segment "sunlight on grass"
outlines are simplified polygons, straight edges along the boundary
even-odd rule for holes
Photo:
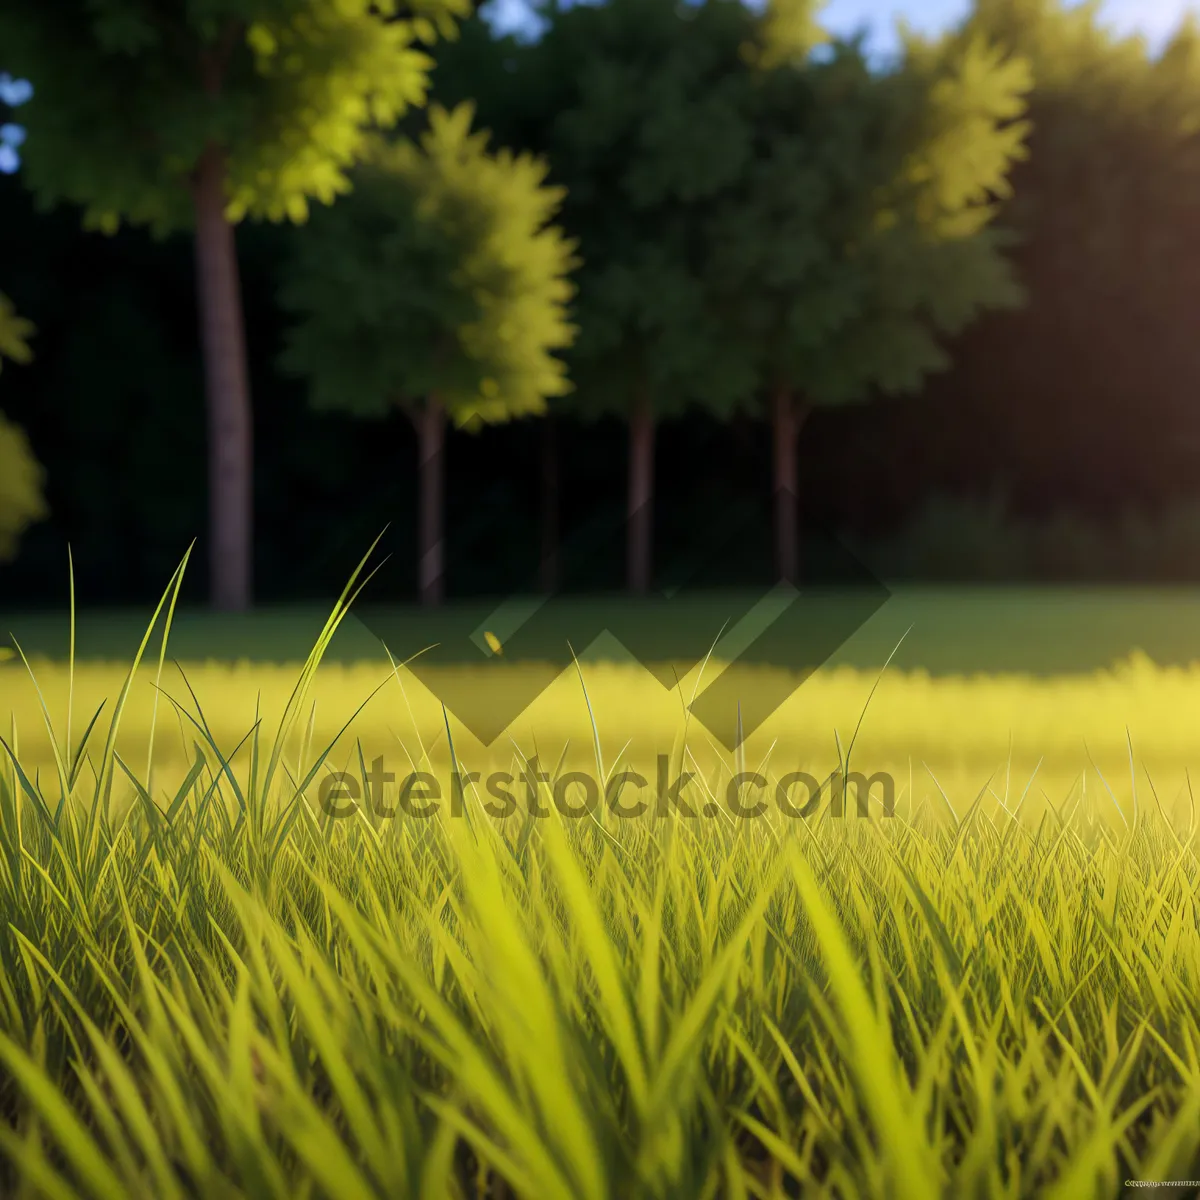
[[[1200,674],[1137,662],[1091,678],[934,680],[914,674],[884,674],[852,749],[856,769],[897,774],[897,818],[782,815],[736,820],[726,784],[736,770],[759,770],[773,782],[802,763],[823,777],[845,760],[874,678],[848,670],[817,676],[732,753],[685,717],[683,696],[626,667],[583,666],[559,679],[492,749],[478,746],[403,669],[320,667],[357,575],[307,661],[289,670],[245,666],[176,668],[149,633],[131,669],[15,662],[0,668],[5,723],[0,776],[0,1192],[15,1196],[294,1197],[787,1197],[800,1185],[824,1196],[1114,1195],[1124,1179],[1187,1175],[1200,1154],[1200,962],[1195,814],[1185,772]],[[373,755],[441,775],[542,761],[545,817],[489,815],[482,787],[467,786],[458,815],[386,819],[365,802],[333,820],[317,800],[322,778],[350,764],[362,774]],[[557,779],[573,763],[608,784],[628,765],[654,778],[654,755],[695,776],[680,793],[711,813],[562,816],[551,801]],[[169,625],[178,575],[155,616]]]

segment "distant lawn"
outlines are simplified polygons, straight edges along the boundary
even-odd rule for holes
[[[991,589],[906,590],[891,598],[811,679],[783,660],[773,670],[744,659],[722,671],[731,654],[688,674],[732,612],[744,612],[746,596],[712,595],[685,603],[591,599],[565,603],[549,637],[577,646],[584,676],[519,655],[520,633],[505,641],[505,659],[488,663],[466,638],[474,629],[502,625],[491,604],[453,605],[435,614],[404,606],[365,614],[401,662],[440,639],[464,652],[460,659],[431,656],[391,679],[379,639],[362,622],[347,621],[312,687],[311,744],[332,746],[341,770],[359,754],[407,763],[427,758],[448,770],[448,724],[471,769],[508,769],[515,745],[572,769],[591,769],[596,726],[605,760],[655,764],[655,755],[681,753],[682,737],[700,771],[724,771],[738,721],[744,719],[746,761],[827,773],[853,737],[859,766],[890,773],[909,800],[966,812],[984,787],[1014,800],[1036,775],[1035,800],[1065,801],[1086,775],[1088,794],[1113,787],[1132,811],[1131,740],[1139,788],[1150,786],[1170,812],[1188,799],[1196,762],[1195,714],[1200,708],[1200,590]],[[218,745],[231,754],[261,719],[268,735],[283,711],[326,613],[314,606],[266,610],[233,619],[196,611],[179,615],[170,648],[187,678],[168,665],[159,694],[153,687],[159,643],[155,639],[121,718],[120,751],[124,764],[146,764],[155,711],[160,733],[153,746],[159,790],[177,786],[195,757],[198,730],[177,708],[202,710]],[[19,733],[21,758],[35,773],[56,771],[40,708],[45,702],[60,739],[74,698],[72,746],[102,703],[104,729],[144,629],[145,612],[89,612],[80,619],[77,671],[65,670],[67,620],[63,613],[0,617],[0,631],[12,629],[34,662],[36,688],[17,660],[0,664],[0,733]],[[622,664],[621,648],[594,635],[606,619],[643,644],[694,656],[691,662],[644,657],[655,673]],[[891,668],[880,681],[879,670],[911,626]],[[836,604],[816,617],[832,620]]]
[[[1164,667],[1200,661],[1200,588],[964,588],[900,589],[833,655],[829,664],[876,670],[912,626],[892,663],[896,668],[941,674],[1025,672],[1046,676],[1104,668],[1139,651]],[[704,652],[732,616],[735,620],[757,595],[715,593],[676,601],[619,597],[572,598],[556,602],[555,618],[538,641],[504,638],[508,660],[537,659],[542,645],[571,643],[582,658],[620,661],[624,656],[610,638],[595,642],[595,631],[609,626],[636,631],[639,644],[663,648],[664,660]],[[218,615],[202,610],[177,612],[170,645],[173,657],[187,663],[214,660],[283,663],[304,659],[328,613],[317,604],[261,609],[245,616]],[[497,605],[479,601],[453,604],[432,613],[410,606],[364,608],[366,623],[352,616],[338,633],[326,661],[343,664],[384,658],[380,632],[394,654],[403,660],[438,642],[440,661],[474,661],[467,634],[488,624]],[[77,657],[82,661],[126,661],[136,649],[152,609],[85,611],[78,620]],[[30,656],[62,660],[67,656],[68,624],[66,612],[0,613],[0,639],[13,633]],[[814,611],[809,627],[837,616],[841,602]],[[779,648],[769,648],[743,661],[774,662]],[[838,646],[843,637],[831,627],[826,642],[817,637],[817,646]]]

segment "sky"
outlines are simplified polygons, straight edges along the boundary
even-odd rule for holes
[[[895,28],[898,17],[922,33],[934,34],[962,20],[970,6],[970,0],[830,0],[822,14],[823,24],[835,34],[849,35],[865,29],[868,33],[868,45],[873,54],[886,56],[896,47]],[[1162,46],[1189,10],[1196,10],[1199,0],[1103,0],[1102,17],[1117,33],[1142,33],[1156,50]],[[503,32],[536,29],[528,0],[490,0],[491,16],[496,27]],[[0,173],[12,173],[19,165],[18,147],[24,135],[19,126],[11,122],[0,126]],[[0,103],[12,103],[17,97],[26,98],[27,86],[0,73]]]
[[[901,18],[922,33],[936,33],[960,21],[970,9],[970,0],[830,0],[822,15],[822,23],[836,34],[852,34],[865,27],[869,30],[869,44],[874,53],[887,54],[896,46],[894,34],[896,19]],[[1155,48],[1161,46],[1178,25],[1186,11],[1197,8],[1197,4],[1182,0],[1106,0],[1102,6],[1103,18],[1118,32],[1144,34]],[[505,31],[530,28],[530,7],[526,0],[490,0],[495,23]]]
[[[833,31],[850,33],[865,25],[874,27],[873,41],[881,52],[889,48],[896,17],[901,16],[911,25],[923,32],[935,33],[961,20],[968,12],[970,4],[961,0],[831,0],[823,15],[823,23]],[[1156,48],[1166,41],[1178,25],[1187,10],[1196,7],[1185,0],[1107,0],[1102,6],[1103,19],[1121,33],[1143,33]]]

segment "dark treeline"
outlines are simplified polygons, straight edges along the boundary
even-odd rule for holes
[[[109,236],[81,233],[74,213],[38,214],[16,179],[0,177],[0,220],[8,291],[36,321],[36,369],[5,371],[4,410],[26,430],[45,472],[50,518],[25,532],[16,562],[0,566],[5,605],[60,603],[65,595],[67,542],[71,544],[79,593],[95,603],[145,602],[158,594],[191,541],[204,533],[205,433],[199,350],[196,344],[191,249],[184,237],[160,245],[136,229]],[[389,575],[399,590],[415,590],[415,436],[399,413],[379,423],[312,411],[303,381],[289,380],[275,369],[285,323],[276,306],[277,277],[289,231],[269,225],[245,225],[238,231],[256,413],[256,565],[262,602],[335,597],[361,555],[386,525]],[[456,594],[484,593],[537,576],[544,421],[533,419],[452,436],[447,522],[452,542],[451,586]],[[751,421],[724,424],[694,414],[671,424],[658,459],[661,531],[684,538],[692,521],[715,517],[733,500],[758,489],[769,452],[769,431]],[[623,509],[624,427],[616,418],[586,424],[554,420],[563,530],[588,521],[600,506],[615,522]],[[563,583],[579,588],[620,586],[621,562],[618,557]],[[185,593],[199,601],[207,592],[203,555],[193,560]]]
[[[1009,253],[1027,297],[1020,310],[985,313],[948,345],[950,367],[928,379],[917,395],[814,410],[799,441],[800,505],[805,517],[868,540],[893,536],[940,498],[980,503],[1002,494],[1016,517],[1043,518],[1066,511],[1104,525],[1135,509],[1155,514],[1200,497],[1200,349],[1194,300],[1200,284],[1200,41],[1186,28],[1160,61],[1136,43],[1118,43],[1098,33],[1089,14],[1067,14],[1048,3],[983,0],[962,36],[983,29],[1031,60],[1030,157],[1018,166],[998,223],[1015,235]],[[16,563],[0,567],[5,607],[62,601],[69,541],[80,593],[91,603],[144,602],[159,591],[191,539],[203,536],[206,482],[204,400],[190,243],[183,235],[159,241],[134,228],[110,236],[82,232],[77,210],[38,211],[17,177],[0,178],[0,253],[4,290],[37,328],[34,366],[4,371],[3,410],[26,431],[46,474],[50,518],[27,531]],[[305,384],[277,369],[287,323],[277,304],[280,276],[292,229],[245,223],[237,230],[255,412],[255,568],[259,602],[331,596],[385,522],[399,590],[415,588],[415,435],[400,414],[372,422],[311,410]],[[446,518],[453,594],[498,590],[536,575],[546,422],[535,418],[450,436]],[[760,493],[772,459],[770,429],[743,414],[723,421],[693,409],[666,417],[658,436],[655,522],[659,538],[687,542],[737,497]],[[566,415],[553,419],[563,528],[600,506],[622,512],[628,429],[615,415],[584,424]],[[511,49],[471,21],[457,44],[439,47],[434,96],[450,104],[469,97],[478,103],[478,124],[518,150],[523,133],[504,64]],[[597,561],[565,583],[581,587],[619,586],[622,563]],[[200,555],[187,589],[198,600],[207,587]]]

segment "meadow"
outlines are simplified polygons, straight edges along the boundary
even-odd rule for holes
[[[10,620],[20,652],[0,666],[0,1105],[0,1192],[19,1197],[455,1197],[1114,1196],[1130,1182],[1200,1178],[1200,992],[1193,719],[1200,703],[1200,600],[1191,592],[900,592],[770,717],[731,748],[687,713],[696,675],[668,687],[603,643],[588,648],[489,746],[441,709],[439,680],[401,666],[446,617],[400,619],[393,662],[340,605],[325,626],[311,610],[257,614],[235,626],[162,607],[152,636],[125,614]],[[320,783],[332,770],[365,774],[374,758],[440,778],[542,765],[542,816],[490,814],[480,787],[430,817],[384,816],[366,801],[339,818],[321,810]],[[886,772],[895,783],[895,816],[820,808],[801,820],[770,804],[753,819],[738,814],[733,776],[756,771],[772,784],[795,770]],[[607,783],[629,768],[652,778],[663,755],[693,811],[560,813],[554,781],[574,769]],[[536,664],[503,660],[485,668],[445,665],[485,697],[512,689]],[[747,698],[779,684],[769,662],[728,667]]]

